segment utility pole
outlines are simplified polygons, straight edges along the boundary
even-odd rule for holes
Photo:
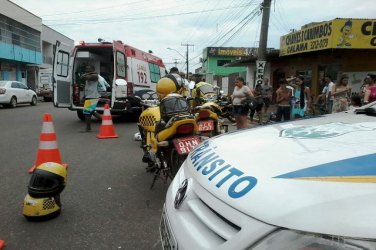
[[[189,46],[193,46],[192,47],[195,45],[191,44],[181,44],[182,46],[186,46],[186,62],[187,68],[186,77],[187,81],[189,77]]]
[[[263,80],[264,72],[266,64],[266,56],[267,44],[268,32],[269,22],[271,3],[272,0],[265,0],[262,4],[262,20],[261,27],[259,44],[257,60],[256,65],[256,84],[262,84]]]
[[[269,19],[270,15],[271,1],[273,0],[264,0],[263,4],[262,5],[262,19],[261,28],[259,45],[258,54],[258,60],[262,60],[265,61],[266,59],[267,40],[268,36]]]

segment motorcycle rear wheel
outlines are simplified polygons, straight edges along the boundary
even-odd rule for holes
[[[176,149],[174,147],[171,151],[170,164],[170,169],[171,177],[174,178],[174,177],[177,173],[179,169],[187,157],[187,155],[179,155]]]

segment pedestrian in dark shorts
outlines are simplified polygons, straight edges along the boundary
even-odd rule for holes
[[[247,115],[248,115],[249,108],[241,103],[245,100],[246,100],[247,96],[253,96],[253,94],[249,87],[245,85],[244,80],[242,77],[238,77],[235,82],[235,87],[232,96],[232,101],[234,113],[237,129],[246,128],[248,127]]]

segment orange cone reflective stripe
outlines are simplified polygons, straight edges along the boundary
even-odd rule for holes
[[[66,164],[62,163],[60,152],[57,145],[57,139],[52,119],[52,114],[46,113],[43,118],[42,132],[41,133],[39,146],[36,159],[34,166],[30,168],[28,172],[31,173],[35,170],[35,168],[43,163],[48,162],[54,162],[67,166]]]
[[[118,138],[118,136],[115,131],[115,129],[113,125],[112,118],[109,108],[109,104],[105,104],[104,111],[104,113],[102,117],[102,122],[99,133],[97,134],[97,138],[101,139],[114,138]]]

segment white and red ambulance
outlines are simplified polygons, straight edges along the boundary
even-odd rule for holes
[[[85,82],[79,78],[84,72],[86,65],[93,65],[102,78],[109,84],[100,84],[109,86],[105,91],[101,90],[102,99],[106,99],[110,105],[112,113],[139,114],[140,110],[140,98],[145,99],[156,98],[155,87],[158,80],[166,74],[166,70],[162,59],[152,54],[122,43],[121,41],[90,43],[80,42],[71,52],[69,47],[57,40],[54,61],[54,81],[53,85],[54,93],[54,103],[55,107],[67,108],[71,110],[77,111],[78,117],[83,120],[82,109],[83,111]],[[103,105],[98,105],[96,110],[103,110]]]

